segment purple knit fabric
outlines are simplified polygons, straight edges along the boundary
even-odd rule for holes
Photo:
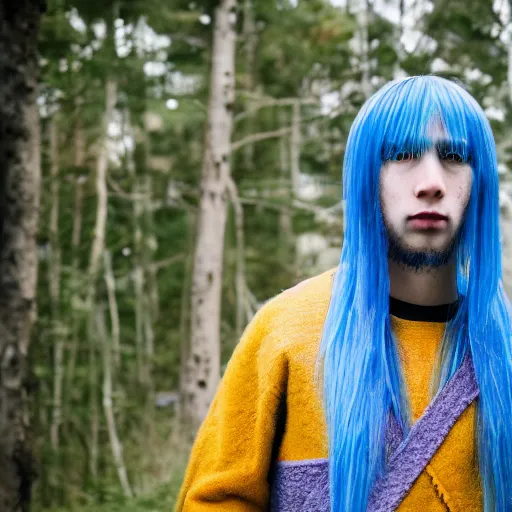
[[[422,417],[413,425],[407,438],[400,443],[401,431],[396,418],[390,421],[386,438],[391,448],[391,454],[386,472],[376,483],[369,499],[367,512],[390,512],[396,509],[407,494],[414,482],[421,473],[437,450],[458,418],[477,396],[479,392],[471,359],[468,355],[461,366],[439,394],[426,409]],[[317,512],[329,512],[329,479],[327,458],[308,461],[290,462],[286,461],[278,463],[271,498],[271,512],[290,512],[294,511]]]
[[[392,455],[399,447],[403,440],[403,432],[400,425],[397,420],[394,414],[390,412],[388,419],[388,423],[387,427],[386,436],[387,457],[386,461],[388,461]]]
[[[381,479],[376,482],[368,503],[368,510],[374,512],[385,512],[395,510],[404,498],[417,478],[421,473],[442,443],[460,415],[478,395],[479,391],[475,376],[471,358],[466,356],[461,366],[442,390],[426,409],[423,415],[412,427],[408,436],[401,444],[391,457],[386,472]]]
[[[330,502],[329,497],[329,476],[327,459],[318,459],[314,460],[291,462],[285,461],[278,463],[271,498],[270,512],[325,512],[329,511]]]

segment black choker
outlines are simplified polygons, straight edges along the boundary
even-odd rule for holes
[[[410,303],[391,297],[390,296],[389,309],[390,314],[401,319],[416,321],[435,322],[445,322],[452,319],[456,314],[458,306],[458,300],[452,303],[432,306],[420,305]]]

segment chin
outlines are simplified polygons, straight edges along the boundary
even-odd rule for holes
[[[411,248],[410,247],[409,252],[419,254],[427,254],[433,255],[442,254],[449,250],[449,246],[448,246],[442,245],[444,246],[427,246]]]
[[[426,251],[435,251],[433,252],[443,251],[447,250],[450,246],[452,241],[452,237],[442,236],[437,235],[433,234],[428,234],[424,235],[421,235],[413,240],[408,241],[407,238],[404,239],[405,245],[408,246],[409,250]],[[429,239],[425,239],[426,236]]]

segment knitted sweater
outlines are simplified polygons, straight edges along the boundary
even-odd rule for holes
[[[315,378],[315,368],[323,325],[328,308],[334,271],[329,271],[283,292],[263,306],[246,329],[229,363],[207,417],[196,438],[176,508],[177,512],[229,511],[242,512],[274,510],[281,511],[329,511],[328,452],[325,417]],[[390,439],[395,439],[388,472],[378,484],[367,510],[432,511],[453,511],[476,512],[482,510],[482,496],[476,460],[476,447],[474,442],[475,400],[478,393],[470,359],[466,361],[438,398],[429,405],[428,386],[437,348],[444,330],[444,323],[408,320],[392,316],[391,320],[406,378],[414,423],[408,438],[402,439],[400,431],[392,433]],[[278,418],[285,418],[284,433],[278,447],[274,441]],[[440,445],[424,470],[420,470],[422,459],[435,442]]]

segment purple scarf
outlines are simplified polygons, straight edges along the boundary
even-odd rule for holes
[[[376,483],[370,495],[367,512],[391,512],[397,508],[409,491],[415,481],[427,465],[461,414],[475,399],[479,393],[471,358],[467,355],[460,367],[449,381],[426,409],[423,415],[412,427],[407,437],[403,440],[403,435],[396,419],[392,416],[386,438],[391,455],[385,473]],[[330,512],[329,487],[329,466],[327,458],[294,462],[284,461],[278,463],[271,493],[271,512]]]

